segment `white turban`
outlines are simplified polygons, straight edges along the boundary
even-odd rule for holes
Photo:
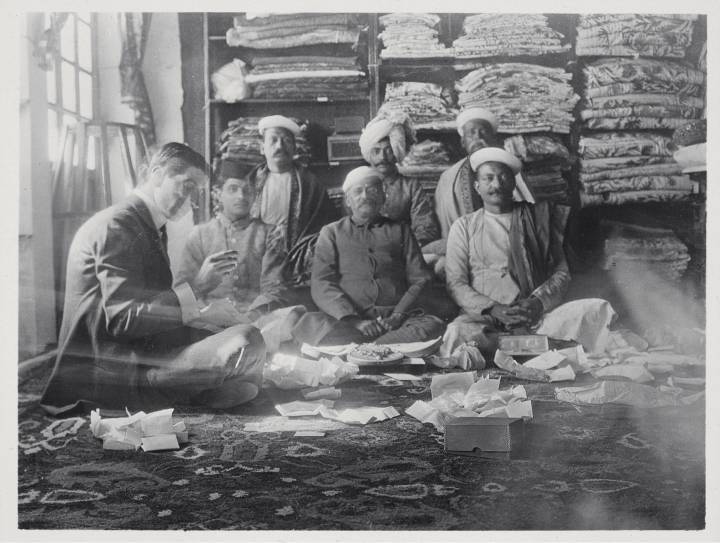
[[[301,129],[293,120],[281,115],[274,115],[270,116],[267,116],[261,119],[258,124],[258,128],[261,135],[263,135],[265,130],[271,128],[283,128],[291,132],[296,137],[300,135]]]
[[[482,164],[489,162],[499,162],[509,167],[516,176],[521,170],[522,164],[519,158],[505,150],[501,148],[493,147],[486,147],[472,153],[469,159],[472,170],[476,172]]]
[[[374,169],[368,166],[361,166],[352,170],[348,173],[342,186],[343,191],[347,193],[351,188],[359,184],[363,181],[374,179],[381,182],[382,179],[379,173]]]
[[[458,133],[462,136],[462,126],[469,121],[477,119],[484,120],[488,122],[492,126],[493,130],[497,131],[498,125],[497,119],[493,113],[486,109],[476,107],[474,108],[470,108],[463,111],[458,115],[456,120]]]
[[[398,163],[402,161],[406,155],[408,146],[414,142],[414,132],[407,114],[399,112],[388,112],[376,117],[369,122],[364,129],[360,137],[359,144],[362,156],[368,162],[370,162],[369,157],[370,148],[383,139],[387,137],[389,138],[393,153]]]

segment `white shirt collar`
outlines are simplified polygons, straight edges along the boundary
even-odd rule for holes
[[[158,230],[167,223],[167,219],[157,206],[152,198],[139,188],[135,188],[133,192],[136,195],[145,203],[149,211],[154,224]]]

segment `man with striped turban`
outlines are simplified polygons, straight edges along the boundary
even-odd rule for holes
[[[396,165],[403,160],[409,147],[415,141],[414,133],[408,115],[400,113],[393,113],[373,118],[365,128],[360,138],[360,147],[363,157],[381,176],[386,196],[382,214],[390,219],[408,222],[420,246],[424,246],[441,237],[431,199],[425,194],[418,180],[401,176]]]

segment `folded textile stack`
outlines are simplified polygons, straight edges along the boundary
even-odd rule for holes
[[[684,58],[687,49],[691,43],[694,25],[697,15],[655,14],[589,14],[580,16],[576,42],[576,56],[621,56],[634,57],[639,56]]]
[[[561,68],[554,68],[522,63],[487,64],[470,72],[455,84],[459,94],[459,104],[462,108],[481,107],[492,111],[498,119],[499,123],[498,131],[504,133],[552,132],[561,133],[569,133],[573,118],[572,111],[579,98],[574,92],[570,83],[572,76]]]
[[[620,204],[635,202],[648,202],[673,201],[687,199],[693,190],[693,184],[689,177],[681,173],[682,167],[673,160],[672,153],[671,137],[655,132],[614,132],[600,132],[583,136],[579,139],[578,152],[580,159],[579,179],[582,189],[580,196],[582,205]]]
[[[268,14],[256,17],[246,14],[234,17],[234,26],[225,33],[228,46],[239,46],[257,49],[278,49],[320,44],[356,44],[360,33],[359,24],[359,16],[355,14],[323,13],[299,13],[295,14]]]
[[[611,232],[605,243],[605,258],[604,269],[646,274],[650,272],[671,280],[677,280],[683,275],[690,260],[687,248],[670,229],[646,227],[622,223],[608,223],[612,226]]]
[[[534,135],[516,135],[505,139],[504,146],[507,151],[519,157],[523,162],[522,176],[533,195],[536,201],[550,200],[555,201],[566,201],[568,197],[568,184],[562,173],[570,168],[570,153],[559,137],[552,135]]]
[[[705,74],[686,63],[653,59],[608,58],[598,60],[587,65],[584,69],[586,83],[584,108],[580,113],[584,128],[601,130],[644,129],[675,129],[685,124],[687,120],[701,117],[704,104]]]
[[[229,122],[227,127],[221,135],[217,147],[217,155],[221,158],[235,161],[250,165],[258,164],[264,160],[262,152],[262,140],[258,128],[259,117],[242,117]],[[306,164],[310,161],[311,149],[306,138],[307,122],[299,119],[292,119],[301,127],[301,134],[296,137],[296,160],[302,164]]]
[[[367,96],[368,90],[366,74],[358,68],[356,57],[292,56],[286,57],[260,57],[253,60],[253,69],[245,78],[245,82],[252,86],[254,98],[280,98],[313,99],[318,97],[337,98],[363,98]]]
[[[409,116],[415,129],[454,129],[457,110],[453,107],[451,92],[438,84],[417,82],[391,82],[386,85],[384,102],[379,110],[378,115],[384,112],[401,111]]]
[[[394,58],[428,58],[453,57],[453,50],[446,47],[439,42],[437,26],[441,18],[435,14],[419,13],[391,13],[380,17],[379,21],[384,30],[377,36],[382,40],[384,48],[380,53],[381,58],[385,59]]]
[[[437,182],[438,176],[451,165],[451,160],[448,148],[444,143],[430,140],[424,140],[424,141],[414,144],[398,168],[402,175],[416,177],[432,177]]]
[[[546,16],[539,14],[478,14],[469,16],[464,19],[463,26],[464,34],[455,40],[453,44],[456,58],[462,59],[503,55],[511,56],[526,55],[539,55],[562,52],[569,50],[570,44],[561,45],[561,41],[565,37],[548,26]]]

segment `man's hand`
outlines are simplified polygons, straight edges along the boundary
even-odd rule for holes
[[[221,283],[223,276],[228,274],[236,267],[238,252],[235,250],[226,250],[209,255],[204,261],[193,282],[193,286],[202,297],[211,291]]]
[[[525,325],[531,326],[537,323],[543,313],[543,305],[540,299],[530,296],[531,297],[516,301],[511,307],[516,308],[524,315],[526,320]]]
[[[386,331],[394,330],[400,327],[404,323],[407,318],[406,314],[400,313],[393,313],[386,318],[380,320],[380,322]]]
[[[248,319],[238,311],[229,300],[214,300],[206,306],[200,310],[200,317],[191,323],[191,326],[212,330],[223,329],[238,324],[249,324]]]
[[[526,309],[520,307],[501,304],[496,304],[492,306],[489,314],[507,328],[512,328],[526,324],[528,318]]]
[[[380,322],[376,320],[365,320],[359,319],[350,323],[366,337],[371,338],[375,338],[383,334],[386,330]]]

